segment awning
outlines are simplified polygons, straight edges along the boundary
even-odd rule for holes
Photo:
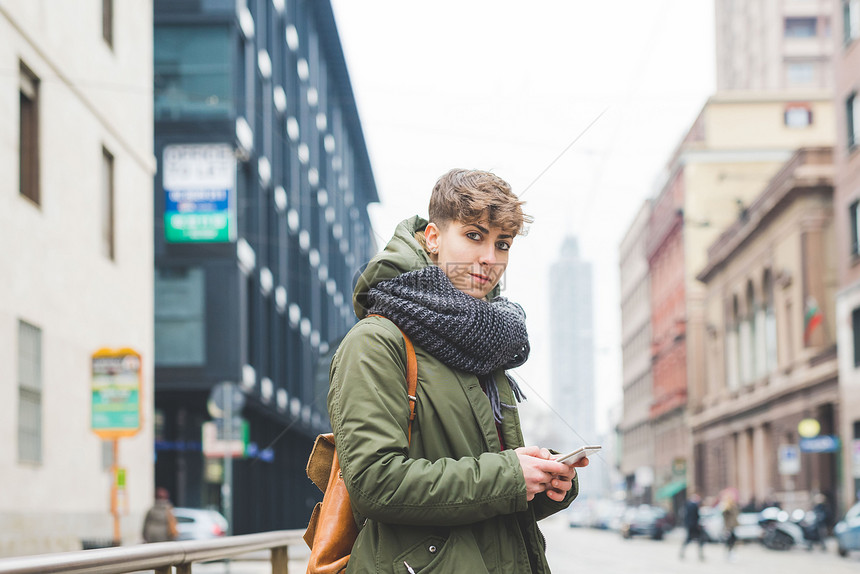
[[[679,479],[666,484],[658,489],[656,493],[657,500],[670,498],[686,488],[687,484],[686,479]]]

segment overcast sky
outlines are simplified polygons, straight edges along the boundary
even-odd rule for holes
[[[541,408],[549,397],[549,270],[567,234],[578,236],[582,256],[593,263],[598,427],[608,430],[607,412],[621,401],[621,374],[618,245],[643,201],[654,193],[655,181],[673,150],[715,88],[712,0],[535,0],[531,2],[500,0],[332,0],[334,10],[381,201],[369,210],[379,246],[383,247],[399,221],[417,213],[425,217],[430,190],[438,177],[452,167],[487,169],[506,179],[526,203],[525,210],[536,218],[527,236],[514,241],[504,294],[522,304],[526,310],[533,355],[517,372],[531,400],[524,409]]]

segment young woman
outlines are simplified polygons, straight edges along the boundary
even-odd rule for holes
[[[347,568],[348,573],[548,573],[544,539],[535,522],[567,507],[578,493],[575,467],[588,465],[587,458],[570,466],[556,461],[546,448],[524,447],[516,403],[524,397],[504,370],[524,364],[529,352],[524,312],[519,306],[497,295],[512,244],[529,220],[509,185],[494,174],[481,171],[452,170],[440,178],[433,190],[429,208],[430,223],[416,216],[401,222],[385,250],[372,259],[359,278],[354,293],[354,308],[360,320],[345,337],[332,360],[328,406],[342,471],[360,531]],[[410,433],[406,375],[407,354],[403,332],[414,342],[418,371],[416,414]]]

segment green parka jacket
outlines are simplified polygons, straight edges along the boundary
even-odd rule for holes
[[[416,413],[410,443],[407,438],[409,407],[405,377],[406,353],[402,332],[391,322],[381,317],[366,317],[365,294],[375,283],[432,264],[413,234],[426,226],[426,220],[414,217],[401,223],[384,251],[374,258],[362,274],[355,289],[354,307],[361,320],[343,339],[331,363],[328,406],[342,471],[360,530],[347,569],[348,573],[408,573],[407,565],[417,573],[548,573],[544,539],[535,522],[567,507],[577,495],[577,480],[563,502],[554,502],[541,493],[528,503],[524,478],[514,448],[524,445],[517,409],[503,409],[502,436],[506,450],[502,451],[490,404],[476,376],[448,367],[416,345],[418,376]],[[494,374],[503,404],[516,405],[508,380],[501,370]]]

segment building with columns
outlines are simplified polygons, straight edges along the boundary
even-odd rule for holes
[[[839,418],[834,314],[835,268],[832,193],[832,148],[802,148],[793,155],[734,223],[708,248],[708,262],[697,276],[705,288],[704,382],[689,404],[694,449],[696,489],[702,494],[716,496],[726,487],[736,487],[742,504],[759,505],[765,501],[777,502],[785,508],[811,508],[813,496],[822,491],[832,500],[837,491],[837,453],[808,451],[797,428],[802,419],[813,418],[821,424],[821,435],[835,435]]]
[[[832,141],[833,118],[831,102],[827,91],[789,94],[722,93],[710,98],[670,162],[665,181],[654,201],[646,247],[651,281],[653,403],[651,409],[655,439],[655,483],[657,500],[669,501],[676,509],[684,498],[684,489],[697,484],[693,442],[690,435],[689,405],[698,404],[705,385],[705,287],[696,276],[707,263],[707,247],[743,214],[796,149],[808,145],[829,145]],[[803,121],[794,118],[799,108]]]

